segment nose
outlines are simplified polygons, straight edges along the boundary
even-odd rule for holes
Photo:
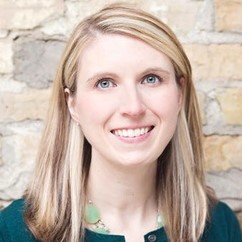
[[[142,95],[142,94],[137,87],[130,87],[123,90],[121,99],[120,100],[120,111],[121,115],[125,116],[136,117],[142,116],[145,112],[146,108]]]

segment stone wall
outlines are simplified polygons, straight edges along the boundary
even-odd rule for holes
[[[53,78],[57,64],[66,41],[74,26],[84,17],[94,12],[105,4],[114,1],[95,0],[0,0],[0,206],[5,206],[12,200],[21,196],[32,169],[46,113]],[[216,191],[219,198],[229,204],[237,213],[242,225],[242,0],[133,0],[127,2],[137,2],[145,9],[156,15],[173,29],[183,44],[193,66],[194,78],[199,97],[203,117],[205,150],[207,159],[206,167],[208,172],[207,181]]]

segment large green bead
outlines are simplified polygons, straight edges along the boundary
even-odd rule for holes
[[[157,217],[157,228],[159,228],[163,227],[164,224],[161,216],[159,214]]]
[[[92,203],[88,203],[86,206],[85,212],[86,214],[85,213],[86,217],[86,222],[90,224],[94,224],[97,223],[100,219],[100,214],[98,210]]]

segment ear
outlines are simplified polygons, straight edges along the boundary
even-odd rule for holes
[[[64,93],[65,91],[65,96],[69,111],[71,116],[73,120],[79,124],[79,120],[77,112],[76,113],[75,99],[74,95],[71,95],[71,93],[69,89],[67,88],[65,88]]]

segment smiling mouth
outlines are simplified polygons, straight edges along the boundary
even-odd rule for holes
[[[155,126],[151,126],[149,127],[145,127],[133,129],[119,129],[110,131],[114,134],[114,135],[127,138],[132,138],[141,136],[146,134],[151,131],[154,127]]]

